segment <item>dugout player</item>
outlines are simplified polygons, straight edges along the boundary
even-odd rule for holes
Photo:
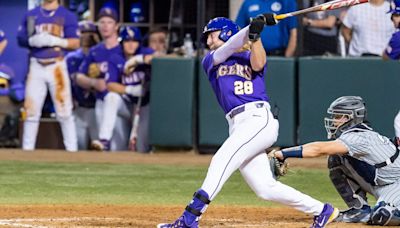
[[[400,60],[400,29],[399,31],[400,25],[400,0],[395,0],[391,5],[391,9],[388,13],[392,13],[391,18],[395,28],[396,28],[396,32],[394,33],[393,34],[388,44],[388,45],[384,51],[382,56],[384,60]],[[394,127],[396,136],[400,138],[400,113],[399,111],[395,118],[394,123]]]
[[[260,36],[265,24],[273,25],[277,23],[272,14],[258,15],[249,25],[239,31],[239,27],[232,21],[226,18],[218,17],[210,20],[203,30],[203,34],[207,45],[211,50],[203,59],[202,64],[220,105],[224,111],[229,125],[229,136],[213,157],[206,177],[200,189],[196,191],[192,199],[181,216],[173,224],[159,224],[158,228],[187,227],[198,227],[199,218],[205,211],[208,205],[216,196],[230,176],[239,169],[243,177],[252,190],[262,199],[278,202],[315,216],[312,227],[323,227],[334,219],[339,213],[338,209],[333,207],[329,204],[324,204],[274,179],[272,174],[267,156],[263,151],[273,145],[278,136],[279,123],[273,116],[270,109],[269,100],[265,90],[264,79],[264,73],[266,69],[266,54],[261,42]],[[251,43],[247,49],[243,48],[249,42]]]
[[[313,142],[301,146],[288,148],[275,152],[275,157],[281,160],[291,157],[303,158],[329,155],[328,164],[330,178],[338,192],[350,209],[342,212],[336,221],[367,223],[371,225],[392,225],[396,226],[400,225],[400,164],[398,139],[393,142],[386,137],[381,135],[373,130],[366,121],[367,111],[363,99],[357,96],[344,96],[338,98],[332,102],[327,111],[329,116],[325,118],[325,125],[328,135],[328,139],[334,139],[333,141],[321,142]],[[367,202],[366,192],[373,195],[377,200],[375,207],[371,209]]]
[[[0,56],[1,56],[4,50],[7,45],[8,41],[6,38],[4,31],[0,30]]]
[[[141,45],[142,37],[139,29],[131,26],[126,26],[121,29],[120,34],[121,44],[123,48],[124,56],[118,55],[111,56],[108,70],[107,87],[109,92],[104,99],[104,119],[100,126],[100,133],[99,131],[100,142],[110,142],[117,117],[121,117],[126,120],[128,126],[130,126],[134,107],[141,96],[140,119],[139,123],[136,148],[134,150],[140,152],[150,152],[150,147],[148,142],[149,110],[149,105],[150,91],[148,90],[150,81],[151,68],[150,64],[153,57],[154,50]],[[103,144],[98,145],[99,150],[104,150]],[[129,136],[129,129],[125,134]],[[128,145],[128,140],[125,144]]]
[[[77,151],[77,139],[72,108],[73,108],[70,81],[64,56],[65,51],[79,48],[79,42],[78,23],[75,15],[59,4],[57,0],[43,0],[41,5],[27,12],[23,19],[18,31],[18,41],[20,45],[30,50],[30,60],[29,71],[26,83],[26,94],[24,106],[26,117],[24,124],[22,148],[25,150],[34,150],[35,147],[42,107],[49,89],[56,111],[57,119],[60,123],[63,135],[65,148],[69,151]]]
[[[87,150],[88,148],[89,142],[98,138],[98,130],[95,113],[95,105],[96,99],[94,91],[81,88],[77,83],[75,79],[80,66],[84,59],[88,54],[89,48],[97,44],[100,40],[97,32],[97,28],[95,24],[89,21],[79,21],[80,40],[81,48],[73,52],[71,52],[66,56],[66,60],[69,74],[72,82],[72,90],[75,107],[74,109],[75,123],[77,131],[78,149],[81,150]]]
[[[119,44],[118,37],[118,30],[119,28],[117,12],[112,8],[106,8],[101,9],[98,15],[98,29],[103,41],[91,48],[90,48],[88,56],[84,60],[79,69],[76,80],[77,82],[82,88],[96,91],[96,99],[95,110],[97,125],[99,127],[103,121],[104,108],[103,101],[106,94],[108,93],[105,79],[109,64],[110,56],[114,55],[122,55],[122,49]],[[127,138],[123,131],[118,131],[115,135],[118,137],[122,138],[117,144],[123,144],[123,138]],[[104,142],[104,146],[107,150],[111,147],[109,142]],[[97,149],[95,144],[92,148]]]

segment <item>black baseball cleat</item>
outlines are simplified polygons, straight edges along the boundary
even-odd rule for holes
[[[370,218],[371,210],[370,206],[366,205],[364,205],[360,208],[351,208],[347,210],[343,211],[341,211],[339,215],[335,220],[335,222],[355,223],[366,223],[368,222]]]

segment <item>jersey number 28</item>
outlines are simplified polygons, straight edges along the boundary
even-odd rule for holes
[[[253,85],[252,81],[235,81],[234,84],[235,90],[235,94],[237,95],[252,94],[253,92]]]

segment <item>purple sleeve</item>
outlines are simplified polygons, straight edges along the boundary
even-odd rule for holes
[[[113,60],[109,62],[107,75],[106,76],[106,84],[114,82],[119,83],[122,81],[120,79],[121,73],[118,67],[118,62]]]
[[[27,27],[27,14],[25,14],[20,25],[19,24],[17,36],[18,44],[22,47],[29,48],[28,36]]]
[[[385,48],[385,52],[389,58],[395,60],[399,60],[400,58],[400,32],[397,32],[393,34],[386,49]]]
[[[64,29],[64,37],[67,38],[79,38],[78,25],[78,21],[76,16],[72,13],[68,13],[66,16],[66,21]]]
[[[89,65],[93,62],[93,59],[92,52],[89,52],[89,53],[84,59],[82,63],[79,68],[78,72],[86,75],[88,74]]]
[[[203,68],[204,69],[206,74],[209,75],[209,71],[213,68],[213,57],[214,51],[210,51],[212,52],[206,53],[208,54],[204,57],[202,62]]]

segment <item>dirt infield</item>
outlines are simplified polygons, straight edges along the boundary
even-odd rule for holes
[[[159,205],[148,206],[144,205],[119,206],[113,205],[12,205],[0,205],[0,227],[33,227],[37,228],[50,227],[155,227],[158,222],[171,221],[181,214],[184,205],[171,206]],[[76,162],[101,162],[114,163],[168,164],[207,165],[211,159],[211,155],[197,155],[193,152],[177,153],[157,153],[149,155],[135,154],[127,152],[123,153],[100,153],[88,152],[70,153],[58,151],[46,151],[24,152],[17,150],[0,150],[0,160],[37,161]],[[209,208],[203,218],[200,227],[284,227],[288,228],[297,227],[309,227],[313,217],[286,207],[278,208],[255,207],[221,206],[216,205]],[[310,159],[292,161],[292,167],[305,167],[322,168],[326,166],[326,159]],[[334,223],[328,227],[360,227],[361,225]]]

